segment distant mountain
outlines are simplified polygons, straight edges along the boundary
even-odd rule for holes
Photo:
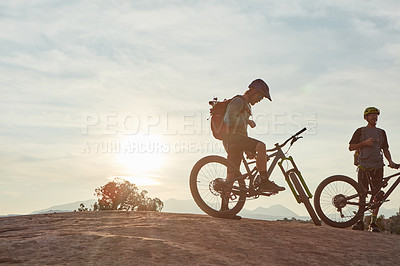
[[[300,220],[310,220],[310,217],[306,216],[300,216],[289,209],[281,205],[273,205],[267,208],[259,207],[253,210],[249,210],[245,208],[238,214],[245,218],[268,220],[281,220],[285,218],[290,219],[294,218]],[[164,201],[164,207],[161,212],[182,213],[205,214],[196,204],[193,199],[185,200],[178,200],[172,198]],[[32,212],[31,214],[36,214],[60,212],[71,212],[78,209],[82,203],[88,208],[90,209],[96,201],[94,198],[89,200],[81,201],[60,205],[53,206],[48,208]],[[389,209],[382,207],[380,209],[379,215],[384,215],[387,219],[395,214],[400,210],[395,208]],[[11,214],[6,216],[12,216]]]
[[[6,215],[0,215],[0,217],[9,217],[16,216],[20,216],[20,214],[8,214]]]
[[[273,205],[267,208],[261,207],[259,207],[250,211],[251,210],[243,209],[239,214],[243,217],[255,219],[270,220],[280,220],[285,218],[290,219],[294,218],[298,220],[310,220],[310,216],[300,216],[289,209],[281,205]]]
[[[48,208],[32,212],[32,213],[29,214],[35,214],[52,213],[57,212],[55,213],[62,212],[71,212],[78,209],[79,208],[81,203],[82,203],[86,206],[85,207],[89,209],[93,207],[91,206],[98,200],[92,199],[89,200],[81,201],[77,201],[72,203],[68,203],[66,204],[53,206]]]
[[[171,198],[172,199],[169,199],[164,202],[164,206],[162,210],[162,212],[184,213],[203,214],[205,214],[196,204],[193,200],[179,200]]]
[[[261,207],[259,207],[250,212],[255,213],[256,213],[268,215],[281,216],[289,218],[294,217],[300,217],[297,214],[285,207],[281,205],[273,205],[267,208]]]
[[[200,214],[204,214],[204,212],[197,206],[193,200],[178,200],[171,198],[164,202],[164,207],[161,212],[187,213]],[[91,200],[78,201],[61,205],[52,206],[45,209],[35,211],[29,214],[55,213],[53,212],[70,212],[78,209],[82,203],[88,208],[92,208],[93,204],[98,200],[93,199],[89,199]]]
[[[294,218],[302,220],[308,220],[311,218],[307,216],[300,216],[293,212],[287,208],[281,205],[274,205],[267,208],[259,207],[253,210],[244,209],[238,214],[245,218],[259,219],[266,220],[279,220],[285,218],[289,219]],[[164,204],[163,212],[184,213],[205,214],[196,204],[193,200],[186,200],[168,199]]]

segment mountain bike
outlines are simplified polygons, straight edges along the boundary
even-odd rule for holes
[[[196,204],[207,214],[215,217],[228,218],[234,217],[243,207],[247,198],[257,199],[261,196],[271,196],[277,194],[277,192],[262,192],[260,189],[260,183],[257,177],[258,171],[257,166],[251,166],[256,163],[255,159],[247,161],[242,153],[242,160],[245,170],[243,174],[235,165],[224,157],[213,155],[207,156],[199,160],[194,166],[190,175],[190,190]],[[299,204],[303,203],[315,225],[322,225],[310,202],[312,195],[307,186],[302,175],[291,156],[286,156],[292,145],[301,138],[300,134],[307,130],[304,128],[280,144],[276,143],[274,148],[267,150],[268,158],[273,160],[267,171],[267,177],[270,177],[277,164],[280,168],[295,198]],[[227,172],[234,173],[235,177],[227,181]],[[290,145],[286,153],[281,149],[290,142]],[[228,208],[222,208],[224,202],[228,201]]]
[[[350,177],[342,175],[336,175],[328,177],[320,183],[315,192],[314,203],[315,209],[322,221],[328,225],[334,227],[343,228],[351,226],[357,222],[367,211],[372,212],[379,207],[385,202],[389,201],[388,198],[400,182],[400,172],[399,172],[383,178],[379,184],[374,185],[372,190],[370,189],[365,190],[360,184]],[[397,176],[399,176],[390,188],[385,193],[383,188],[387,187],[389,180]],[[371,189],[371,177],[367,171],[369,187]],[[399,165],[395,166],[398,170]]]

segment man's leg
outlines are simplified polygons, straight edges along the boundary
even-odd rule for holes
[[[239,169],[240,167],[243,151],[239,147],[234,144],[230,143],[228,141],[224,143],[224,146],[227,152],[227,159],[230,161]],[[225,189],[222,195],[221,200],[222,200],[221,205],[221,211],[228,210],[229,208],[229,199],[231,191],[230,189]],[[226,180],[228,182],[232,180],[236,177],[234,172],[233,172],[228,169],[227,171],[227,175]]]
[[[266,192],[278,192],[286,189],[277,185],[273,182],[268,180],[267,173],[267,168],[266,161],[267,163],[266,145],[262,142],[258,140],[251,138],[247,136],[236,135],[234,136],[229,136],[225,142],[224,140],[224,146],[228,146],[227,148],[228,156],[228,160],[232,161],[235,165],[240,166],[243,151],[250,152],[256,155],[256,165],[260,173],[261,183],[260,190]],[[233,149],[237,149],[241,152],[237,155],[236,153],[232,153]],[[228,175],[227,179],[231,181],[232,176]],[[238,156],[238,158],[235,157]]]
[[[360,184],[364,191],[362,196],[360,197],[366,198],[366,194],[368,190],[368,178],[365,171],[360,168],[358,168],[358,183]],[[364,229],[364,215],[362,215],[359,221],[354,225],[352,227],[353,230],[359,230],[363,231]]]
[[[266,171],[267,167],[266,168],[267,159],[266,150],[266,146],[263,142],[259,142],[256,146],[256,155],[257,153],[256,160],[256,164],[258,169],[260,173],[265,173],[266,175]]]
[[[234,136],[226,136],[226,137],[223,141],[223,145],[225,150],[227,153],[227,159],[233,163],[236,167],[240,168],[241,160],[241,156],[239,155],[243,152],[235,145],[236,140],[235,142]],[[233,172],[231,172],[228,168],[226,180],[228,181],[233,179],[235,177]]]
[[[228,148],[228,150],[227,159],[233,163],[239,170],[240,168],[242,157],[243,151],[233,145]],[[233,171],[228,170],[227,173],[227,181],[229,181],[235,178],[236,177]]]
[[[266,146],[263,142],[259,141],[256,146],[255,148],[256,152],[256,164],[258,169],[260,173],[261,183],[260,189],[265,192],[277,192],[285,190],[285,188],[279,186],[273,182],[269,180],[269,178],[267,175],[267,161]]]
[[[382,180],[383,178],[383,168],[379,169],[377,169],[373,171],[371,171],[371,190],[373,190],[374,192],[372,196],[374,198],[374,202],[376,200],[375,197],[379,192],[379,191],[374,191],[376,187],[377,187]],[[373,232],[380,232],[380,230],[376,223],[379,211],[379,208],[377,208],[373,210],[370,223],[369,230]]]

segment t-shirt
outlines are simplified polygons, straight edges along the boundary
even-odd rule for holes
[[[243,135],[247,136],[247,130],[248,120],[251,114],[251,107],[243,98],[239,97],[234,97],[228,105],[225,114],[224,119],[224,123],[233,129],[233,134]]]
[[[360,153],[359,158],[360,166],[367,168],[382,168],[384,165],[382,151],[382,149],[388,149],[389,147],[386,134],[384,130],[379,128],[371,128],[367,126],[367,127],[358,128],[354,133],[349,143],[350,144],[357,144],[370,138],[372,138],[375,140],[372,146],[366,146],[360,149]]]

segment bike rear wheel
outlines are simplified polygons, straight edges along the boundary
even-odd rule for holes
[[[206,213],[215,217],[227,218],[235,216],[244,206],[247,194],[244,180],[240,179],[236,181],[231,185],[226,185],[227,170],[232,171],[236,176],[240,176],[241,174],[238,168],[225,158],[218,156],[206,156],[198,161],[193,168],[190,175],[190,187],[191,193],[197,205]]]
[[[327,178],[320,183],[315,192],[314,204],[316,211],[323,222],[331,226],[341,228],[349,227],[357,222],[363,215],[365,208],[365,202],[364,191],[357,182],[349,177],[341,175],[336,175]]]

